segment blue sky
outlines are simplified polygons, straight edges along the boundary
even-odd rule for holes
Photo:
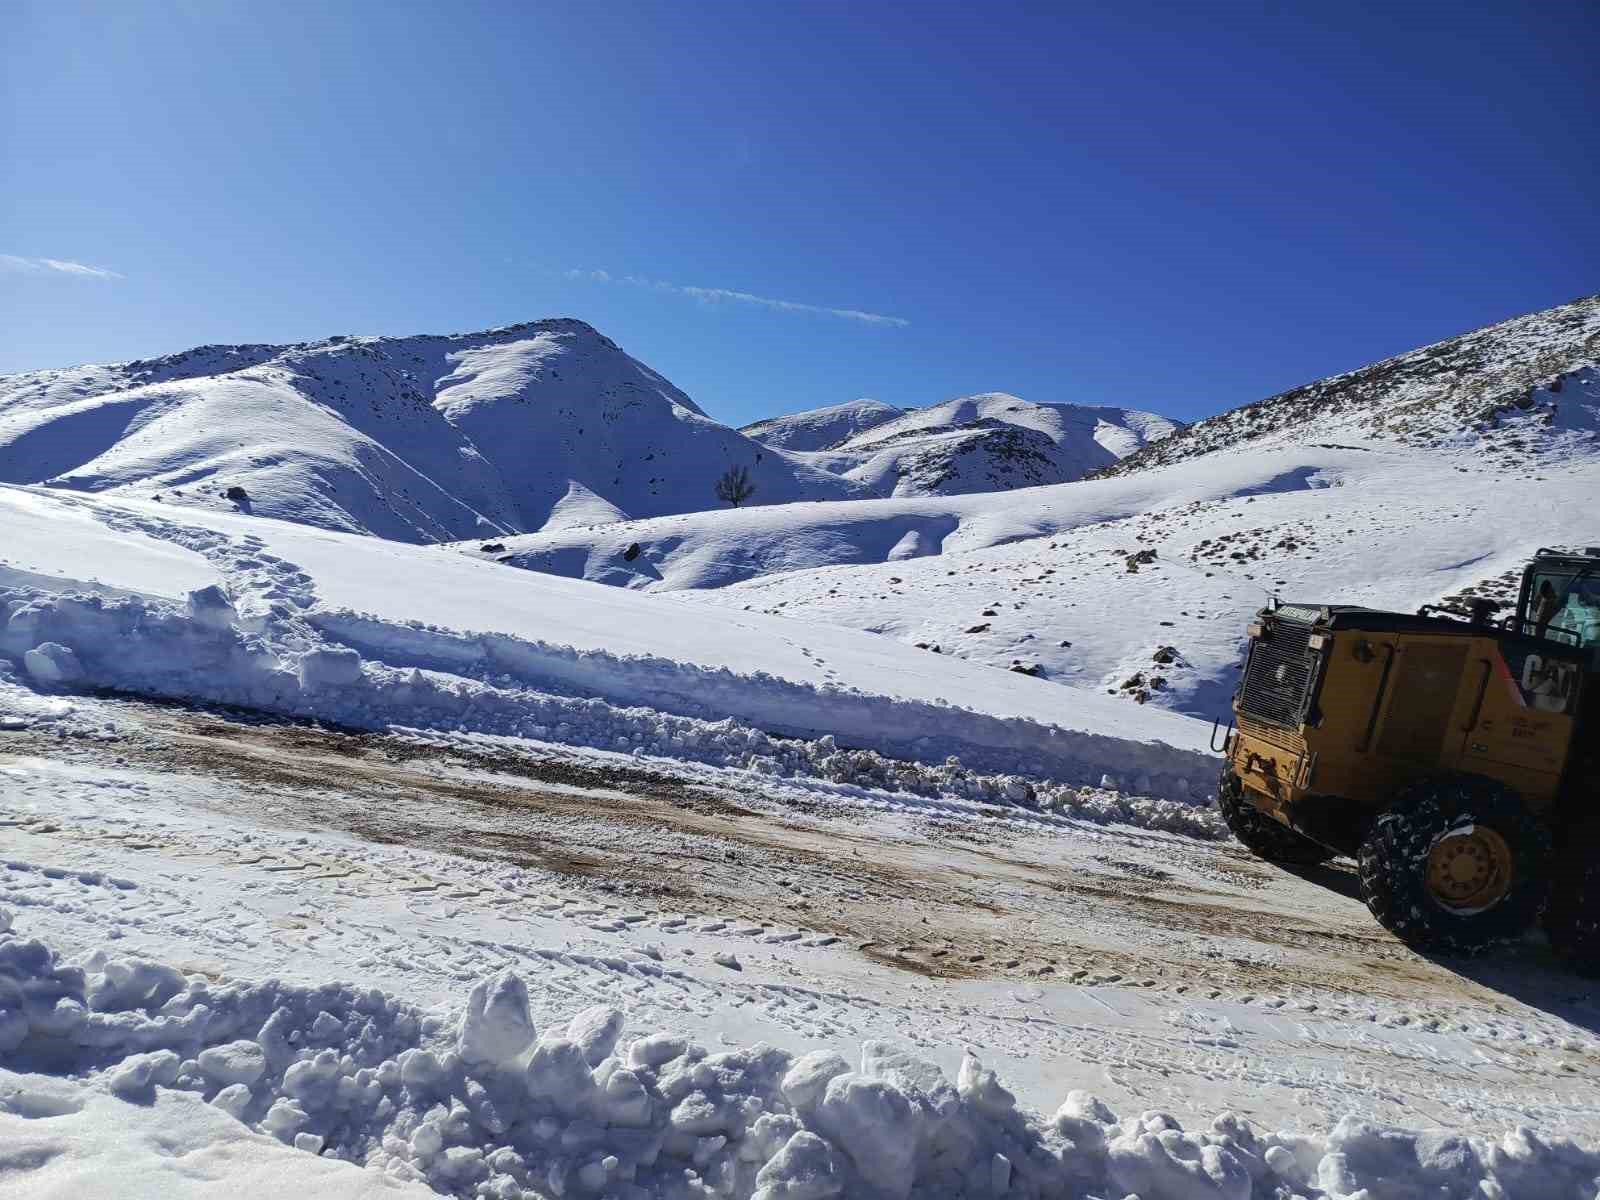
[[[731,423],[865,395],[908,406],[986,389],[1034,399],[1126,404],[1191,419],[1476,326],[1600,290],[1593,119],[1600,107],[1594,10],[1589,4],[1191,4],[529,3],[40,3],[12,0],[0,23],[0,372],[151,355],[205,342],[292,341],[340,333],[452,332],[560,314],[585,318]]]

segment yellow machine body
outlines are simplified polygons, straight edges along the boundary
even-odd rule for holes
[[[1578,651],[1485,625],[1348,608],[1285,605],[1262,612],[1253,626],[1244,677],[1234,703],[1236,728],[1227,741],[1226,755],[1250,803],[1282,823],[1339,852],[1353,852],[1367,824],[1406,784],[1421,776],[1456,771],[1494,778],[1510,786],[1536,812],[1548,809],[1562,792],[1576,725],[1584,662]]]

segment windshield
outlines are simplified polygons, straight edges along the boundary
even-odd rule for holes
[[[1530,631],[1539,637],[1574,645],[1600,649],[1600,578],[1593,565],[1579,568],[1536,570],[1530,580],[1527,609],[1523,619],[1524,632]]]

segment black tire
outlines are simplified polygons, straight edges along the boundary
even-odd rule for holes
[[[1495,780],[1466,775],[1428,778],[1410,785],[1371,825],[1358,854],[1362,893],[1369,910],[1382,925],[1412,947],[1471,955],[1524,933],[1537,918],[1549,892],[1551,841],[1549,831],[1513,790]],[[1509,853],[1509,878],[1502,898],[1479,908],[1453,909],[1436,898],[1428,885],[1428,859],[1435,845],[1452,833],[1483,827],[1499,835]]]
[[[1236,839],[1258,857],[1271,862],[1289,865],[1316,865],[1334,857],[1335,852],[1289,828],[1259,810],[1244,797],[1242,784],[1232,770],[1224,770],[1219,781],[1218,804],[1226,823]]]
[[[1595,839],[1600,836],[1600,820],[1573,831],[1574,836],[1564,839],[1565,848],[1559,860],[1549,904],[1544,917],[1544,927],[1554,948],[1579,975],[1600,979],[1600,860],[1595,851]]]

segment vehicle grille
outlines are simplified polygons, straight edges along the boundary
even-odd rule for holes
[[[1309,647],[1311,628],[1307,625],[1279,617],[1271,622],[1270,631],[1252,641],[1240,688],[1239,711],[1265,723],[1291,729],[1296,728],[1307,720],[1319,657]]]

